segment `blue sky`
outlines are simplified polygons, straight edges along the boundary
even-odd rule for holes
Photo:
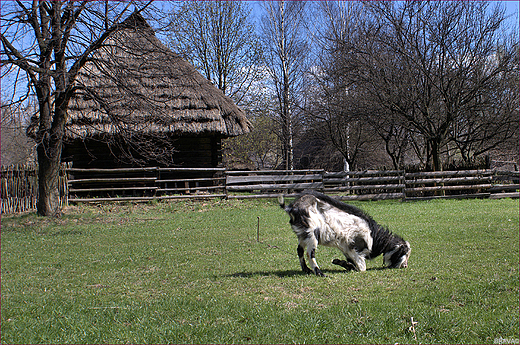
[[[503,1],[504,4],[505,2],[507,12],[510,13],[518,13],[519,5],[520,1]]]
[[[515,24],[517,28],[517,32],[518,31],[519,23],[519,15],[518,17],[519,9],[519,5],[520,1],[497,1],[500,3],[504,3],[506,7],[506,13],[512,17],[508,20],[510,20],[512,24]]]

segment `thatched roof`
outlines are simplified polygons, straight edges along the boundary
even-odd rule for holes
[[[107,40],[106,46],[96,52],[82,70],[78,80],[78,91],[70,103],[66,134],[67,138],[83,138],[118,132],[137,132],[141,134],[165,133],[178,135],[207,134],[218,134],[226,137],[235,136],[249,132],[251,126],[244,113],[234,102],[202,75],[189,63],[163,45],[155,35],[153,30],[140,14],[133,13],[124,23],[124,29],[119,31]]]

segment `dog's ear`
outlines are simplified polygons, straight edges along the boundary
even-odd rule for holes
[[[283,194],[280,194],[278,197],[278,202],[281,208],[284,209],[285,209],[285,205],[284,198]]]

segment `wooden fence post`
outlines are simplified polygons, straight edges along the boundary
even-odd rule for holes
[[[69,196],[68,179],[68,169],[72,167],[72,162],[66,162],[61,165],[60,174],[60,181],[59,185],[60,191],[59,196],[60,194],[60,204],[62,208],[64,207],[68,207],[69,205],[68,200]]]
[[[401,190],[402,196],[402,200],[400,201],[406,201],[406,187],[407,189],[406,183],[406,179],[405,174],[406,176],[406,171],[404,170],[402,170],[402,172],[400,176],[399,184],[403,185],[402,186]]]

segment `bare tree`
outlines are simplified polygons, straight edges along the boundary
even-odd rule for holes
[[[299,98],[302,88],[307,65],[307,56],[309,52],[309,47],[304,33],[305,27],[305,1],[274,1],[263,3],[267,14],[262,19],[262,34],[266,68],[271,78],[276,101],[275,111],[281,127],[281,138],[283,146],[284,164],[286,169],[293,169],[294,129],[296,122]]]
[[[315,43],[319,48],[316,58],[317,65],[310,72],[313,78],[313,87],[309,90],[311,101],[307,112],[310,116],[314,128],[321,128],[315,132],[321,133],[321,139],[331,144],[343,157],[343,169],[347,171],[355,168],[362,153],[366,149],[367,144],[374,139],[372,134],[368,132],[367,120],[364,110],[360,105],[364,95],[359,94],[358,90],[352,88],[352,82],[346,78],[344,72],[343,55],[341,49],[342,42],[360,39],[358,25],[363,15],[361,4],[357,2],[320,2],[317,6],[316,17],[320,19],[312,26],[310,31]]]
[[[466,165],[471,166],[479,156],[500,148],[507,152],[510,148],[517,148],[512,150],[518,152],[518,144],[519,124],[518,120],[519,104],[519,69],[518,49],[516,49],[516,56],[508,56],[506,63],[511,65],[503,70],[504,72],[493,75],[486,88],[475,97],[474,104],[470,104],[461,115],[459,120],[450,129],[449,137],[454,143]],[[500,65],[503,57],[500,49],[497,55],[491,57],[487,65]]]
[[[27,93],[35,93],[38,101],[38,125],[36,136],[39,171],[39,187],[38,214],[46,216],[60,213],[58,198],[58,180],[68,105],[75,91],[75,82],[81,69],[94,51],[102,46],[106,39],[120,28],[121,20],[133,11],[142,11],[149,6],[151,2],[91,2],[70,0],[65,2],[42,1],[2,3],[2,16],[1,31],[2,51],[1,64],[9,70],[22,70],[27,78],[16,79],[26,83]]]
[[[498,5],[489,10],[489,2],[427,2],[365,2],[374,18],[365,25],[368,41],[346,42],[342,49],[347,64],[344,71],[378,103],[380,107],[397,114],[410,129],[422,136],[426,144],[426,163],[433,170],[442,170],[442,154],[454,137],[449,134],[458,131],[458,127],[470,114],[480,114],[497,106],[498,97],[491,97],[492,92],[504,89],[499,82],[500,76],[515,73],[512,62],[517,55],[518,46],[515,40],[505,40],[501,30],[505,22],[504,11]],[[486,120],[479,115],[479,121],[487,131],[491,131],[493,126],[483,124]],[[500,135],[498,130],[492,135],[496,140]],[[497,130],[504,127],[496,126]]]
[[[206,78],[210,80],[221,90],[238,104],[242,103],[252,84],[259,77],[257,65],[261,57],[260,46],[250,14],[252,9],[246,2],[236,1],[182,1],[173,11],[170,16],[170,45],[172,49],[196,66]]]

